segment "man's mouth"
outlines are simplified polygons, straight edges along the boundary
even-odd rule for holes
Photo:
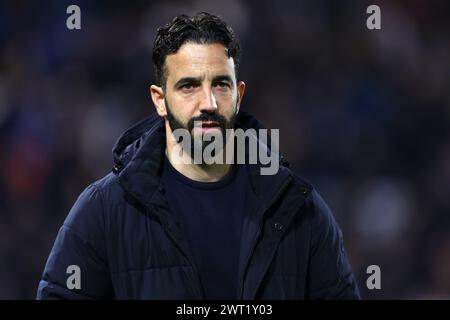
[[[211,132],[216,130],[220,129],[220,126],[218,122],[212,121],[202,121],[200,126],[196,128],[193,128],[203,133]]]
[[[202,128],[212,128],[217,127],[220,125],[216,122],[212,121],[204,121],[206,122],[202,122]]]

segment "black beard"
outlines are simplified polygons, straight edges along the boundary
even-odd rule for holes
[[[223,116],[216,112],[208,113],[203,113],[196,117],[191,118],[186,125],[177,119],[171,110],[171,109],[165,97],[165,103],[167,114],[166,119],[168,120],[169,126],[173,132],[177,129],[183,129],[188,130],[191,137],[191,147],[190,154],[192,159],[194,156],[194,151],[201,148],[201,152],[202,156],[206,147],[214,141],[214,137],[209,141],[202,139],[198,141],[194,139],[193,132],[194,126],[196,121],[203,122],[209,121],[218,123],[222,136],[222,146],[226,146],[225,145],[227,138],[226,133],[226,129],[233,129],[237,112],[235,112],[232,116],[230,120],[228,120]],[[235,109],[237,111],[237,105]]]

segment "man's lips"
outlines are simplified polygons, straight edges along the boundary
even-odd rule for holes
[[[219,123],[212,121],[205,121],[201,123],[201,127],[198,128],[210,128],[219,127]]]
[[[220,127],[218,122],[210,121],[205,121],[201,123],[201,126],[197,126],[196,128],[193,128],[199,130],[202,132],[208,132],[214,130],[218,130],[216,129],[220,128]]]

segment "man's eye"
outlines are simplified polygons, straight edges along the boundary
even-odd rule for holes
[[[230,87],[228,83],[226,82],[218,82],[214,85],[220,88],[226,88]]]
[[[193,88],[194,86],[191,84],[184,84],[186,85],[182,85],[180,88],[180,89],[185,90],[189,90]]]

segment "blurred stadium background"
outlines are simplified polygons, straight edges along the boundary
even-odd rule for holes
[[[156,28],[177,14],[207,11],[220,15],[233,27],[240,38],[243,50],[240,78],[248,84],[243,106],[271,128],[280,128],[281,149],[297,172],[316,186],[326,199],[343,230],[345,244],[364,299],[450,299],[450,1],[335,1],[331,0],[311,1],[287,0],[278,1],[242,0],[212,1],[0,1],[0,299],[33,299],[48,254],[60,226],[79,193],[90,183],[108,173],[112,166],[111,148],[119,134],[130,125],[154,111],[147,89],[153,81],[151,50]],[[71,4],[80,5],[82,15],[82,30],[69,32],[66,27],[66,7]],[[366,27],[366,7],[374,3],[381,7],[382,31],[369,31]],[[380,265],[382,290],[366,289],[366,267],[373,264]]]

